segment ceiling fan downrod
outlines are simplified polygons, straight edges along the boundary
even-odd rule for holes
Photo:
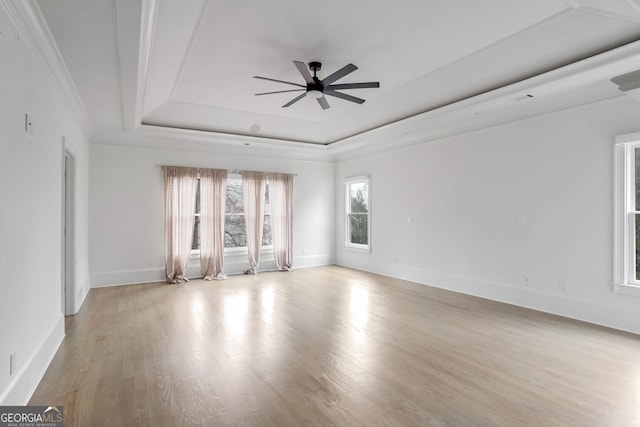
[[[316,99],[321,98],[324,94],[324,88],[321,82],[317,77],[317,72],[321,70],[322,63],[315,61],[308,63],[310,69],[313,73],[313,83],[308,83],[306,95],[307,97]]]
[[[324,95],[326,95],[359,104],[365,103],[364,99],[338,91],[341,90],[374,88],[380,88],[380,82],[365,82],[333,84],[338,80],[348,75],[359,68],[352,64],[348,64],[321,80],[317,76],[317,72],[321,70],[322,63],[315,61],[306,64],[300,61],[293,61],[295,66],[303,77],[305,85],[297,83],[261,76],[254,76],[254,78],[269,81],[295,86],[298,89],[291,89],[268,92],[256,93],[257,96],[294,92],[304,92],[282,106],[282,108],[286,108],[306,97],[311,98],[315,98],[322,109],[325,110],[331,107]],[[313,71],[313,77],[310,73],[309,70]]]

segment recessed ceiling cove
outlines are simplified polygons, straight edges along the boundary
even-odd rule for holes
[[[336,1],[246,0],[241,2],[196,0],[92,0],[40,0],[40,6],[98,132],[116,132],[116,119],[121,130],[131,123],[163,128],[189,129],[217,134],[231,134],[312,144],[329,145],[450,104],[550,71],[640,39],[640,0],[420,0]],[[379,82],[379,88],[343,89],[345,94],[367,100],[363,104],[331,96],[329,108],[319,108],[318,100],[307,96],[284,108],[296,95],[285,92],[262,97],[254,94],[292,89],[283,83],[253,78],[257,76],[305,84],[293,61],[322,63],[320,79],[350,63],[358,66],[338,83]],[[84,33],[88,35],[101,50],[82,45]],[[101,73],[117,73],[96,84],[98,64]],[[137,29],[132,27],[135,6],[140,17]],[[579,101],[584,103],[589,91],[579,90]],[[606,89],[597,91],[597,97],[610,96]],[[108,50],[107,44],[116,40],[116,50]],[[563,108],[570,104],[569,97],[563,97]],[[87,29],[100,29],[102,37]],[[73,20],[87,20],[81,26]],[[135,63],[135,72],[126,72]],[[119,88],[120,102],[115,98]]]

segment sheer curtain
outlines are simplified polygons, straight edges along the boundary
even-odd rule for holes
[[[247,241],[249,267],[244,274],[256,274],[259,262],[262,243],[264,216],[264,201],[265,197],[266,173],[249,171],[242,171],[242,176],[243,194],[245,221]]]
[[[283,270],[290,271],[293,267],[292,244],[292,209],[293,187],[293,176],[289,174],[275,173],[269,173],[269,198],[271,213],[272,235],[273,246],[275,263],[278,270]]]
[[[181,283],[189,280],[185,277],[188,259],[191,251],[194,225],[198,169],[170,166],[163,166],[165,198],[165,273],[167,283]]]
[[[201,272],[205,280],[219,280],[226,279],[223,269],[225,212],[227,171],[216,169],[200,169],[200,176],[200,237],[200,256]]]

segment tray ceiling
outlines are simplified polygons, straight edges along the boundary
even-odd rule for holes
[[[302,2],[285,0],[236,2],[195,0],[187,2],[176,0],[40,0],[39,5],[74,80],[98,135],[153,127],[158,130],[174,128],[221,134],[244,135],[266,141],[292,141],[303,144],[332,145],[424,114],[571,64],[640,39],[640,5],[634,0],[482,0],[406,0]],[[294,82],[304,83],[292,60],[322,62],[321,78],[351,62],[360,68],[338,82],[380,81],[380,89],[344,90],[367,101],[360,105],[327,96],[331,108],[323,111],[315,100],[306,98],[287,108],[281,107],[298,93],[255,96],[258,92],[285,90],[294,87],[252,78],[257,75]],[[527,108],[527,115],[620,95],[613,84],[605,84],[612,76],[599,75],[597,81],[584,79],[556,87],[557,103],[549,95],[535,108]],[[511,117],[512,105],[479,106],[474,113],[500,121],[500,110],[506,119]],[[413,134],[422,132],[413,120],[410,127]]]

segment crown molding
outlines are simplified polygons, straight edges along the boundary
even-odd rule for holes
[[[600,4],[593,5],[593,2],[589,2],[590,5],[584,5],[584,0],[565,0],[565,2],[569,8],[592,14],[634,23],[640,23],[640,0],[617,0],[618,3],[626,3],[637,13],[633,14],[623,13],[623,14],[615,12],[607,7],[609,5],[616,2],[611,0],[599,0]]]
[[[300,160],[307,160],[319,162],[333,162],[333,156],[328,146],[316,144],[311,144],[257,137],[183,129],[145,125],[143,124],[134,131],[105,132],[96,134],[91,138],[91,142],[97,144],[133,146],[146,148],[183,150],[224,153],[229,154]]]
[[[640,68],[640,40],[603,53],[497,89],[450,104],[329,144],[315,144],[246,135],[239,135],[199,130],[184,129],[143,124],[133,132],[100,133],[91,140],[95,143],[122,145],[127,144],[151,148],[184,149],[199,151],[212,151],[248,155],[324,161],[341,161],[401,148],[489,128],[506,123],[583,105],[584,102],[563,106],[553,110],[543,108],[532,112],[524,112],[505,121],[485,113],[516,105],[521,99],[523,94],[533,93],[548,96],[564,89],[571,90],[574,86],[596,82],[608,82],[611,78]],[[453,117],[456,122],[468,122],[468,126],[441,126],[440,119]],[[588,103],[607,101],[610,97],[591,99]]]
[[[628,3],[635,9],[640,13],[640,1],[638,0],[627,0],[627,4]]]
[[[4,9],[12,22],[35,57],[43,63],[50,73],[73,113],[76,117],[87,137],[91,136],[94,130],[93,125],[86,111],[85,107],[47,24],[35,0],[0,0],[0,4]]]
[[[338,141],[329,145],[329,150],[338,161],[352,158],[358,155],[367,155],[427,142],[501,125],[507,121],[483,119],[479,112],[487,112],[516,105],[522,94],[556,92],[580,83],[584,84],[607,81],[616,76],[640,69],[640,40],[605,52],[508,85],[388,124]],[[468,121],[476,121],[474,125],[463,128],[455,127],[439,132],[430,132],[428,124],[436,124],[433,128],[437,128],[438,119],[444,117],[456,117],[459,122]],[[513,121],[553,112],[558,110],[541,110],[535,114],[527,114],[509,119]],[[597,98],[590,102],[606,101],[610,98]],[[570,105],[559,109],[573,108],[582,104]],[[417,131],[407,132],[403,129],[413,129]]]
[[[148,72],[152,46],[153,37],[155,30],[157,4],[156,0],[142,0],[142,18],[140,32],[140,53],[138,59],[138,77],[135,108],[133,122],[136,129],[142,123],[144,100],[147,84]]]
[[[135,130],[142,122],[142,110],[149,64],[156,12],[156,0],[113,0],[116,29],[115,47],[116,46],[119,76],[122,128],[126,130]],[[140,43],[131,43],[130,40],[138,40]]]

